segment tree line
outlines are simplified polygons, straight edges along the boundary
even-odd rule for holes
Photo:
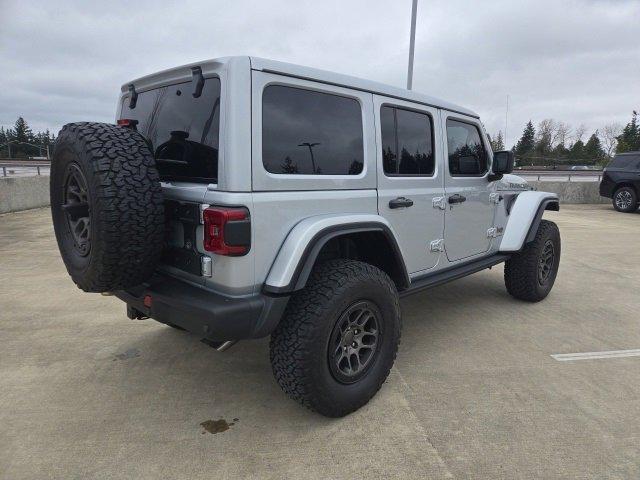
[[[608,124],[586,137],[586,128],[583,124],[575,128],[566,123],[552,119],[544,119],[535,126],[531,120],[526,125],[521,136],[512,148],[519,166],[529,165],[534,166],[574,165],[603,166],[607,164],[616,153],[640,150],[640,125],[638,121],[638,113],[634,110],[631,119],[624,127],[617,123]],[[489,138],[494,151],[505,150],[502,132],[498,132],[495,138]]]
[[[8,128],[0,127],[0,158],[26,159],[32,157],[48,157],[48,152],[52,155],[55,141],[55,135],[51,133],[48,129],[43,132],[33,132],[23,117],[19,117],[12,128]]]
[[[608,124],[592,133],[585,142],[586,128],[583,124],[574,128],[567,123],[550,119],[543,119],[535,127],[531,119],[526,125],[521,136],[512,148],[516,156],[518,165],[548,166],[553,165],[588,165],[599,166],[606,165],[615,153],[640,150],[640,125],[637,111],[633,111],[631,119],[625,126],[615,123]],[[43,157],[52,152],[56,136],[48,130],[41,132],[33,132],[23,117],[19,117],[12,128],[0,127],[0,158],[16,158]],[[489,136],[493,151],[505,150],[503,135],[500,130],[495,137]]]

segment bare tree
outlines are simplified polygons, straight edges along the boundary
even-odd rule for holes
[[[587,130],[587,129],[586,125],[582,124],[580,124],[575,130],[573,137],[573,142],[575,143],[582,140]]]
[[[569,141],[572,131],[572,127],[568,124],[564,122],[558,122],[556,125],[556,132],[554,142],[554,147],[560,145],[566,146]]]
[[[544,155],[548,155],[553,148],[554,144],[557,127],[556,122],[552,119],[545,119],[540,121],[537,128],[536,143],[537,150]]]
[[[617,138],[622,132],[623,128],[621,124],[616,122],[613,122],[602,127],[599,131],[599,135],[602,145],[602,147],[608,158],[612,157],[617,145]]]

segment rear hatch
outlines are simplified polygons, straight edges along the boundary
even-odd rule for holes
[[[119,123],[128,123],[143,135],[154,155],[161,179],[165,198],[167,247],[164,252],[161,269],[195,283],[204,284],[206,276],[210,276],[211,259],[203,244],[202,206],[207,188],[213,188],[218,180],[218,156],[220,140],[220,79],[215,77],[205,79],[199,70],[194,68],[192,81],[161,86],[137,92],[134,84],[130,85],[128,94],[123,96],[119,111]]]

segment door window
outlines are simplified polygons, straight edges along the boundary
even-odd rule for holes
[[[432,121],[429,115],[415,111],[388,106],[382,106],[380,112],[383,161],[384,174],[388,176],[433,176],[435,168],[435,164],[433,148]]]
[[[265,87],[263,94],[263,124],[262,158],[264,167],[268,172],[277,174],[326,175],[358,175],[363,171],[364,157],[362,113],[360,104],[356,99],[299,88],[275,85]]]
[[[483,176],[488,170],[488,157],[482,141],[478,127],[475,125],[451,119],[447,119],[447,133],[449,168],[451,176]]]

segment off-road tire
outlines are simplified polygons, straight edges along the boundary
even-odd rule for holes
[[[638,208],[638,196],[636,192],[633,188],[629,187],[622,187],[617,189],[614,193],[612,198],[612,202],[614,209],[620,212],[627,213],[631,213],[635,212]],[[619,201],[619,195],[624,195],[626,202]]]
[[[362,407],[376,394],[386,379],[394,362],[400,340],[401,328],[401,315],[397,290],[388,275],[370,264],[352,260],[330,260],[315,267],[305,288],[293,295],[288,304],[283,319],[271,336],[270,354],[273,373],[280,387],[293,399],[312,410],[329,417],[342,417]],[[362,301],[376,308],[380,316],[380,335],[378,347],[362,377],[352,383],[339,382],[330,367],[329,344],[336,325],[352,307]]]
[[[64,126],[57,137],[51,169],[50,194],[53,223],[58,244],[65,265],[71,277],[78,287],[87,292],[102,292],[124,289],[141,283],[153,274],[163,248],[165,223],[162,191],[159,176],[153,156],[143,137],[132,129],[101,123],[72,123]],[[70,203],[78,208],[69,210]],[[79,225],[78,217],[84,222]]]
[[[531,302],[537,302],[543,300],[549,293],[553,286],[558,272],[561,250],[561,243],[559,229],[553,221],[541,220],[534,240],[524,246],[523,250],[506,261],[504,269],[504,279],[508,293],[515,298]],[[541,264],[550,247],[553,251],[553,260],[550,264],[546,277],[540,273]]]

